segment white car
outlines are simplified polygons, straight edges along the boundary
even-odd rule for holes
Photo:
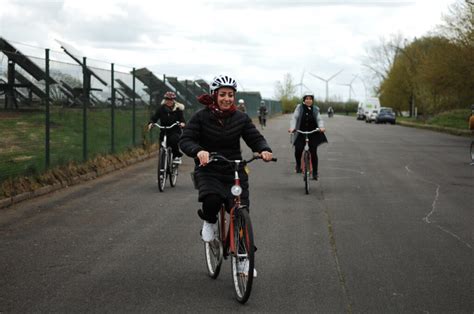
[[[373,111],[369,113],[366,117],[366,123],[368,123],[375,122],[378,114],[378,110],[373,110]]]

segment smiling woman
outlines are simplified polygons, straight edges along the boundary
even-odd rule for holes
[[[192,116],[184,130],[180,140],[180,147],[184,153],[195,159],[195,177],[199,192],[199,201],[203,203],[203,213],[204,221],[202,237],[204,241],[210,241],[213,235],[212,230],[215,226],[220,205],[230,197],[229,192],[234,178],[234,174],[232,169],[211,163],[209,164],[210,152],[217,152],[232,160],[242,160],[240,141],[242,137],[253,151],[261,154],[262,158],[267,161],[272,159],[271,150],[265,139],[257,129],[248,115],[238,110],[234,102],[237,89],[237,83],[232,77],[221,75],[214,78],[210,86],[211,94],[200,95],[199,101],[207,107],[198,111]],[[243,190],[242,197],[242,204],[249,205],[248,176],[242,168],[239,173]]]

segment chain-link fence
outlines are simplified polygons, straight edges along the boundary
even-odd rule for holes
[[[157,76],[145,68],[137,69],[69,55],[67,52],[54,51],[15,43],[15,49],[0,36],[0,182],[10,177],[39,174],[49,168],[66,164],[71,161],[84,162],[98,155],[119,153],[137,146],[145,146],[158,140],[158,131],[147,132],[146,125],[154,111],[158,108],[164,93],[169,90],[176,91],[179,101],[185,104],[185,116],[188,120],[193,112],[202,107],[195,98],[208,90],[205,82],[180,80],[175,77]],[[256,117],[261,98],[259,93],[251,93],[242,96],[249,97],[249,116]],[[270,114],[281,112],[280,102],[265,100]]]

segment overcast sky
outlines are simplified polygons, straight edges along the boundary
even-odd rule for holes
[[[362,63],[367,48],[380,42],[380,38],[399,33],[410,40],[426,34],[442,22],[442,14],[448,13],[448,7],[456,0],[331,0],[233,0],[101,1],[18,1],[0,0],[0,35],[8,40],[60,51],[60,46],[55,40],[61,40],[74,46],[87,57],[137,67],[147,67],[159,76],[164,74],[182,79],[195,79],[202,78],[209,81],[217,74],[227,74],[233,76],[239,83],[241,89],[248,91],[260,91],[265,98],[273,98],[275,94],[275,81],[282,81],[286,73],[290,73],[297,84],[303,76],[304,90],[313,90],[319,98],[325,98],[325,84],[308,73],[327,78],[341,70],[344,70],[329,83],[329,94],[347,100],[350,87],[341,85],[349,83],[356,74],[362,76],[364,69]],[[361,80],[357,79],[353,83],[352,98],[361,99],[366,95]]]

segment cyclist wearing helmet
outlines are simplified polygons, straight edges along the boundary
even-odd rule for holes
[[[257,129],[248,115],[238,110],[234,102],[237,89],[237,84],[235,80],[228,76],[221,75],[214,78],[210,88],[210,95],[206,94],[202,95],[197,99],[206,107],[197,111],[190,119],[184,130],[179,143],[180,147],[185,154],[195,159],[195,182],[199,191],[198,199],[202,203],[202,209],[199,213],[203,220],[202,237],[203,241],[212,241],[215,237],[215,233],[217,229],[217,216],[222,203],[226,203],[233,198],[230,192],[234,177],[233,169],[227,165],[216,163],[209,163],[209,152],[217,152],[232,160],[242,160],[240,141],[241,137],[253,152],[259,153],[266,162],[272,159],[272,152],[267,142]],[[240,175],[242,191],[241,200],[242,204],[249,205],[248,175],[242,168]]]
[[[148,125],[148,131],[153,127],[153,123],[157,123],[158,119],[160,121],[159,125],[165,126],[169,126],[173,124],[178,121],[181,122],[180,127],[176,127],[172,128],[167,131],[167,142],[172,149],[173,154],[174,158],[174,162],[180,164],[182,154],[179,149],[178,144],[181,133],[181,128],[185,127],[185,121],[183,113],[184,109],[184,105],[175,101],[176,97],[176,93],[169,91],[164,94],[164,98],[161,103],[159,107],[151,118]],[[164,137],[164,132],[160,132],[160,143]]]
[[[239,104],[237,108],[239,108],[237,109],[243,112],[247,112],[246,111],[245,101],[243,99],[239,99],[238,104]]]
[[[309,145],[311,156],[311,161],[313,169],[313,180],[318,180],[318,165],[317,148],[322,142],[327,142],[327,138],[324,134],[325,130],[323,121],[321,118],[320,111],[318,107],[314,105],[314,95],[311,93],[306,93],[302,96],[303,103],[297,105],[293,114],[288,132],[292,133],[297,130],[306,131],[311,131],[319,127],[321,132],[309,134]],[[298,133],[295,133],[295,137],[293,143],[295,150],[296,172],[301,174],[301,159],[305,144],[305,140],[304,136]]]
[[[266,125],[266,118],[268,111],[264,100],[261,100],[259,110],[259,117],[258,115],[260,125],[263,127],[267,126]]]

